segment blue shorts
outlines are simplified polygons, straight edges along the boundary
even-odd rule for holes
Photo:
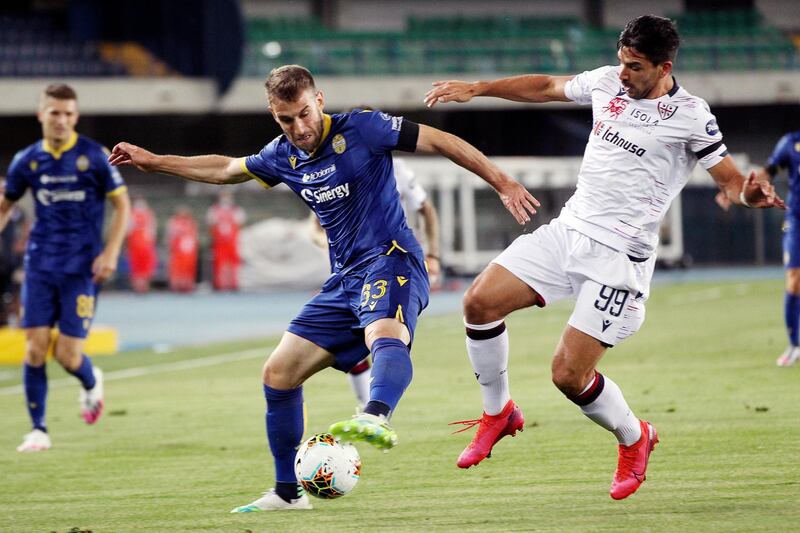
[[[22,312],[21,324],[22,328],[51,327],[58,323],[59,331],[65,335],[86,339],[94,316],[99,286],[94,283],[91,276],[46,272],[29,269],[25,273],[25,279],[21,290]]]
[[[339,282],[319,293],[306,304],[297,317],[292,320],[287,331],[304,338],[332,353],[336,359],[333,367],[346,372],[370,354],[364,342],[364,329],[372,322],[385,318],[397,318],[407,326],[412,340],[418,316],[428,303],[429,291],[429,281],[422,253],[396,253],[392,255],[381,255],[342,277]]]
[[[783,226],[783,260],[785,268],[800,268],[800,219],[786,216]]]

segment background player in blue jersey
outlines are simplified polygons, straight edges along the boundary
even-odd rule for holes
[[[106,162],[108,151],[93,140],[78,135],[75,130],[79,116],[76,92],[68,85],[54,84],[44,90],[39,100],[38,119],[42,126],[42,139],[17,153],[9,168],[4,196],[0,201],[0,231],[8,223],[14,204],[29,188],[34,196],[36,221],[31,231],[24,261],[25,275],[22,290],[22,326],[25,330],[26,346],[23,378],[27,404],[33,427],[17,450],[22,451],[47,450],[52,445],[45,424],[45,410],[48,385],[45,368],[46,357],[51,343],[51,330],[57,322],[59,334],[54,344],[54,357],[67,371],[79,379],[83,388],[80,397],[83,418],[89,424],[95,423],[103,411],[102,373],[82,351],[95,311],[99,286],[115,272],[128,221],[130,208],[126,187],[118,172]],[[102,237],[105,203],[108,197],[114,209],[109,235],[104,247]]]
[[[315,211],[329,238],[332,273],[319,294],[311,299],[292,322],[263,368],[267,434],[276,469],[276,486],[251,504],[237,508],[233,512],[312,508],[305,494],[300,495],[292,463],[304,431],[302,385],[308,377],[329,366],[346,372],[371,352],[373,359],[370,399],[361,415],[333,425],[330,430],[345,440],[361,439],[384,449],[394,446],[398,438],[387,422],[413,375],[409,351],[418,315],[427,304],[429,286],[422,250],[405,220],[394,180],[391,150],[442,154],[490,183],[519,223],[528,221],[538,202],[524,188],[490,162],[482,153],[461,139],[441,131],[379,112],[357,111],[331,116],[323,113],[324,99],[308,70],[295,64],[274,69],[265,81],[269,110],[284,132],[254,156],[235,158],[216,155],[189,157],[157,155],[125,142],[114,147],[109,161],[115,165],[133,165],[144,171],[171,174],[195,181],[219,184],[240,183],[254,178],[268,188],[283,182]]]
[[[786,272],[785,279],[784,314],[789,344],[776,360],[776,365],[786,367],[794,365],[800,358],[800,347],[798,341],[800,330],[800,131],[786,133],[777,143],[765,166],[759,172],[756,179],[769,181],[776,176],[781,169],[787,169],[788,179],[788,188],[785,217],[783,227],[783,260]],[[732,204],[724,191],[720,191],[715,198],[716,203],[726,212]]]
[[[786,280],[784,304],[784,313],[789,341],[789,345],[776,361],[777,366],[792,366],[800,359],[800,347],[798,347],[798,331],[800,327],[800,130],[785,135],[779,140],[767,162],[766,167],[760,172],[760,178],[769,180],[777,174],[780,169],[787,169],[789,188],[786,201],[786,210],[783,231],[784,263],[786,271]]]

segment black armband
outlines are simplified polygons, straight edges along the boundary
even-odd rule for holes
[[[398,150],[408,152],[415,152],[416,150],[419,133],[419,124],[404,119],[401,125],[397,144],[395,149]]]

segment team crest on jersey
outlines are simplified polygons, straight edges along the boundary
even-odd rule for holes
[[[84,172],[89,169],[89,159],[84,155],[80,155],[76,160],[76,167],[79,171]]]
[[[296,166],[297,160],[297,157],[293,155],[292,155],[288,157],[289,162],[293,170]]]
[[[337,133],[332,140],[332,145],[334,152],[338,154],[342,154],[346,149],[346,141],[343,135]]]
[[[603,111],[607,111],[612,118],[617,118],[623,113],[627,106],[629,102],[622,98],[616,97],[609,101],[608,105],[603,108]]]
[[[668,104],[660,101],[657,105],[658,110],[660,115],[663,120],[667,120],[673,116],[678,107],[678,106],[672,104]]]
[[[32,160],[31,162],[30,160],[29,166],[30,170],[34,172],[38,169],[38,162],[34,160]]]

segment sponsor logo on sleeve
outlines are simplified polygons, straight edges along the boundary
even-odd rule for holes
[[[402,124],[403,118],[401,117],[392,117],[392,130],[396,131],[400,131]]]
[[[719,129],[716,120],[712,118],[712,119],[707,122],[705,126],[705,130],[708,135],[713,136],[719,134]]]

